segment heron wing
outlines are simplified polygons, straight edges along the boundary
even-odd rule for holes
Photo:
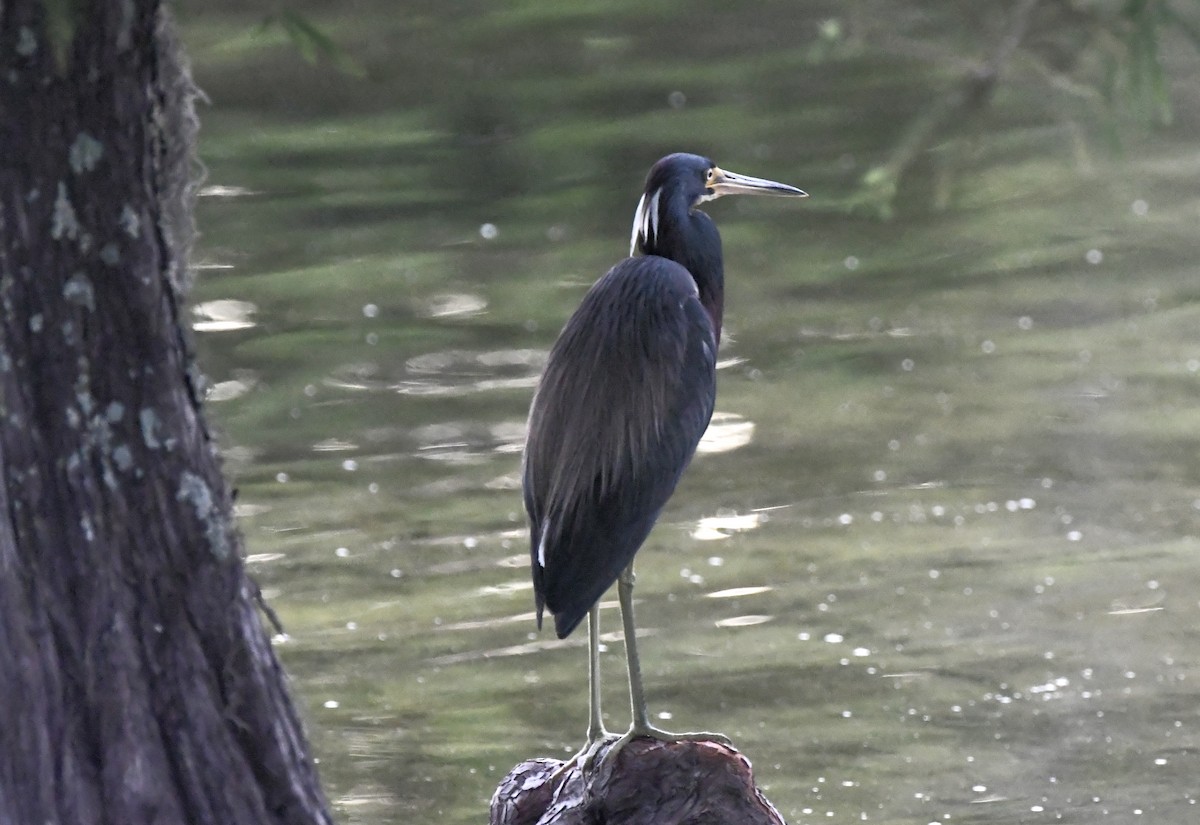
[[[634,557],[689,462],[711,416],[715,398],[715,342],[711,319],[701,304],[691,275],[682,266],[662,257],[626,258],[592,286],[554,345],[531,408],[523,471],[524,497],[531,524],[531,557],[539,623],[544,608],[553,613],[559,638],[569,634]]]

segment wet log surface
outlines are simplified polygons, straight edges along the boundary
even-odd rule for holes
[[[591,772],[583,772],[577,759],[573,764],[547,758],[531,759],[516,766],[501,782],[492,799],[490,825],[600,825],[607,822],[634,825],[783,825],[783,818],[757,787],[749,760],[732,747],[710,742],[665,743],[647,739],[632,740],[609,764],[598,761]]]

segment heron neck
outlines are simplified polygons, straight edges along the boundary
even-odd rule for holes
[[[681,228],[668,224],[662,227],[662,232],[651,248],[644,249],[646,253],[666,257],[684,266],[692,276],[697,286],[701,303],[709,315],[714,330],[714,341],[719,344],[723,317],[724,282],[722,248],[720,236],[714,223],[706,214],[698,210],[692,210]]]
[[[716,256],[699,260],[681,261],[691,274],[697,285],[701,303],[709,315],[713,326],[714,342],[719,345],[723,319],[723,304],[724,290],[723,265],[719,251]]]

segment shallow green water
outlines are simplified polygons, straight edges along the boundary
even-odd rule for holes
[[[638,598],[651,709],[670,727],[723,729],[751,759],[768,796],[792,822],[1195,822],[1200,791],[1200,563],[1200,335],[1195,58],[1173,52],[1177,125],[1156,135],[1128,128],[1124,155],[1114,155],[1081,115],[1021,74],[965,132],[947,212],[905,204],[891,223],[844,211],[857,180],[885,155],[906,120],[957,71],[854,40],[820,41],[817,24],[837,16],[852,34],[867,4],[760,4],[752,14],[715,4],[525,4],[347,4],[341,19],[312,14],[368,66],[363,82],[304,65],[288,48],[253,36],[253,16],[183,15],[197,77],[213,99],[202,113],[209,189],[200,204],[196,333],[254,570],[289,632],[280,644],[342,822],[483,822],[494,785],[519,760],[574,751],[587,721],[584,633],[562,642],[534,630],[518,472],[525,411],[546,350],[588,284],[627,251],[628,226],[646,167],[670,149],[706,152],[727,168],[797,184],[814,194],[808,202],[717,202],[709,210],[723,231],[729,283],[716,425],[639,558]],[[976,41],[957,22],[897,13],[903,27],[945,26],[939,47],[968,57],[986,51],[986,15]],[[609,727],[627,725],[621,643],[611,637],[604,663]]]

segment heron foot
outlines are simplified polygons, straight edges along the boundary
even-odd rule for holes
[[[583,773],[588,773],[592,770],[597,756],[607,745],[614,744],[621,737],[602,728],[597,732],[589,730],[588,739],[584,747],[556,769],[550,779],[555,780],[578,763]]]
[[[595,743],[596,750],[590,756],[591,762],[585,763],[582,768],[587,772],[594,767],[603,767],[610,772],[615,764],[615,758],[628,743],[639,738],[646,738],[668,743],[691,741],[704,742],[713,742],[732,747],[732,741],[724,734],[703,731],[678,733],[666,731],[647,724],[640,724],[635,723],[628,732],[618,738],[603,752],[598,765],[594,765],[595,755],[606,742]]]

